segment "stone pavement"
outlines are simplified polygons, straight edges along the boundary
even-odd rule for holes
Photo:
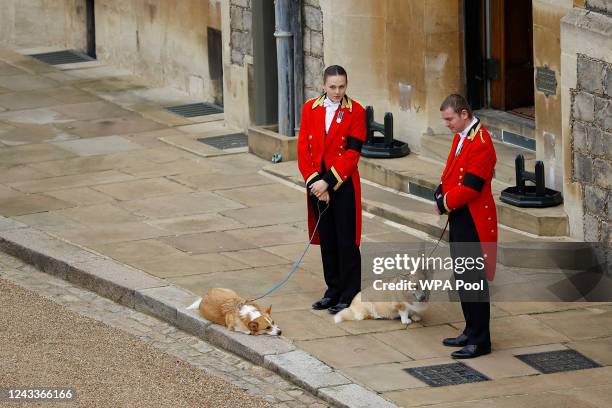
[[[301,189],[261,171],[269,163],[243,151],[220,151],[195,140],[235,132],[217,118],[184,119],[163,111],[163,106],[194,101],[172,90],[150,88],[121,70],[102,65],[58,70],[7,50],[0,52],[0,215],[140,271],[173,286],[197,293],[212,286],[230,287],[246,297],[259,295],[285,275],[306,244],[305,199]],[[452,303],[433,303],[421,322],[405,326],[396,321],[345,322],[336,326],[329,314],[309,309],[325,288],[317,247],[311,249],[291,281],[281,290],[260,303],[273,303],[273,315],[287,339],[351,380],[402,406],[437,405],[461,406],[466,400],[477,406],[516,404],[556,407],[562,399],[577,407],[604,406],[612,401],[612,304],[495,303],[492,307],[493,354],[465,363],[489,377],[492,381],[432,388],[405,372],[405,368],[450,363],[449,349],[440,345],[441,338],[457,334],[463,328],[460,305]],[[605,367],[557,374],[541,374],[513,356],[518,354],[573,348]],[[376,216],[364,216],[364,242],[420,242],[424,237]]]

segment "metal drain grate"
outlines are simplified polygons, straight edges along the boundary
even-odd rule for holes
[[[62,50],[64,51],[48,52],[47,53],[31,54],[30,56],[50,65],[57,65],[83,62],[94,61],[94,59],[87,55],[83,53],[77,51],[71,50]]]
[[[230,134],[216,137],[202,138],[198,139],[198,141],[216,148],[224,150],[225,149],[244,147],[248,146],[248,136],[243,133],[238,133],[234,134]]]
[[[452,363],[448,364],[443,364],[439,365],[409,368],[403,370],[432,387],[437,387],[485,381],[491,380],[481,373],[462,363]]]
[[[596,363],[575,350],[563,350],[547,352],[520,355],[514,356],[539,371],[545,374],[558,372],[579,370],[600,367],[602,366]]]
[[[216,105],[209,103],[192,103],[194,104],[189,104],[170,107],[166,107],[165,109],[180,116],[185,117],[193,117],[200,116],[223,113],[223,109]]]

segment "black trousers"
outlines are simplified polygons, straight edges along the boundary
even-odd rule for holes
[[[325,281],[327,286],[324,296],[338,300],[338,303],[350,303],[355,295],[360,291],[361,273],[361,257],[359,248],[356,244],[356,216],[355,193],[351,178],[347,178],[337,191],[330,190],[330,198],[329,207],[323,214],[318,227],[321,254]],[[315,216],[319,218],[319,210],[323,211],[327,206],[323,201],[317,205],[318,198],[310,196],[311,204],[315,210]]]
[[[484,269],[473,268],[467,269],[461,273],[457,273],[457,268],[454,274],[455,280],[462,280],[468,283],[484,283],[482,290],[476,292],[471,290],[460,289],[459,294],[463,314],[466,322],[466,326],[463,332],[468,338],[468,344],[472,344],[487,347],[491,346],[489,325],[490,319],[490,306],[488,285]],[[459,258],[470,258],[475,259],[483,256],[474,222],[467,206],[463,206],[449,214],[449,234],[451,257],[455,260]]]

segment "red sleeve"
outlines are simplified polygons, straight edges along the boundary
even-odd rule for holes
[[[309,149],[311,133],[309,127],[311,107],[311,104],[307,102],[303,105],[300,128],[298,138],[298,146],[297,151],[298,167],[307,185],[308,186],[321,178],[317,169],[312,164],[312,157]]]
[[[337,190],[344,181],[353,174],[357,167],[358,161],[360,157],[361,146],[366,141],[365,110],[360,106],[354,106],[354,116],[352,117],[351,126],[347,138],[347,148],[343,155],[335,160],[333,165],[330,170],[334,177],[327,181],[331,188]]]
[[[466,161],[466,170],[463,176],[463,182],[459,185],[455,186],[445,193],[443,200],[444,206],[448,212],[467,204],[476,199],[481,193],[486,183],[491,181],[493,177],[493,173],[496,161],[496,157],[492,142],[488,136],[485,139],[477,134],[474,139]]]

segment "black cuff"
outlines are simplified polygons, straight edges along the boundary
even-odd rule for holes
[[[436,200],[438,196],[442,194],[442,184],[439,184],[435,190],[434,193],[434,200]]]
[[[323,178],[319,175],[317,175],[311,179],[306,185],[307,189],[311,189],[310,188],[314,182],[321,180]]]
[[[347,150],[351,149],[356,151],[359,153],[361,152],[363,141],[351,136],[347,136],[347,144],[346,148]]]
[[[330,190],[334,190],[333,189],[336,185],[338,182],[338,181],[334,175],[331,170],[326,172],[322,179],[327,182],[329,191]]]
[[[440,212],[440,214],[444,214],[447,213],[446,209],[444,205],[444,197],[445,196],[441,195],[437,198],[436,199],[436,203]]]
[[[468,187],[476,191],[481,192],[483,187],[485,183],[484,179],[472,173],[466,173],[463,185]]]

